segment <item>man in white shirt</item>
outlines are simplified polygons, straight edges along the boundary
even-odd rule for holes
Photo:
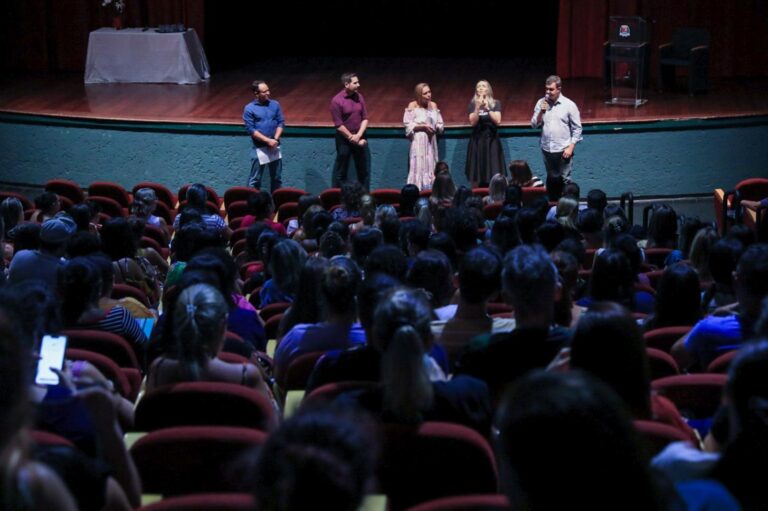
[[[543,126],[540,143],[547,172],[547,181],[546,186],[550,201],[556,201],[561,196],[564,184],[572,181],[571,177],[573,154],[576,143],[582,140],[582,129],[579,110],[574,102],[562,95],[561,90],[562,82],[560,76],[552,75],[545,80],[545,96],[536,103],[531,121],[532,128]]]

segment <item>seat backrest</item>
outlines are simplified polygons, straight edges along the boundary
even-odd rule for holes
[[[394,189],[375,189],[370,194],[374,199],[376,205],[389,204],[396,204],[400,202],[400,198],[401,194],[400,190]]]
[[[88,188],[88,194],[89,198],[95,196],[107,197],[114,200],[124,208],[128,208],[131,201],[127,191],[120,185],[115,183],[103,181],[91,183]]]
[[[226,208],[228,221],[231,221],[237,218],[242,218],[250,213],[250,209],[246,200],[239,200],[231,202]]]
[[[768,178],[751,178],[740,181],[735,187],[739,192],[742,199],[758,201],[764,198],[768,197]]]
[[[670,376],[652,381],[651,386],[654,391],[672,401],[678,408],[683,416],[690,419],[704,419],[713,417],[720,405],[723,391],[727,378],[726,374],[706,374],[690,374]]]
[[[547,197],[547,190],[543,187],[522,187],[522,202],[525,207],[530,204],[535,200],[540,197]]]
[[[409,509],[408,511],[502,511],[511,509],[507,497],[501,494],[476,494],[442,498],[422,503]]]
[[[267,321],[271,317],[277,314],[284,313],[292,304],[288,302],[275,302],[270,304],[259,310],[259,315],[262,321]]]
[[[117,283],[113,285],[111,298],[118,299],[129,297],[134,298],[147,307],[151,307],[149,299],[144,292],[136,287],[126,284]]]
[[[457,424],[438,422],[425,422],[420,427],[386,424],[381,427],[382,434],[379,464],[377,470],[381,493],[385,493],[389,498],[391,509],[403,509],[416,504],[443,497],[474,494],[497,493],[498,477],[494,455],[486,439],[470,428]]]
[[[306,191],[301,189],[288,187],[284,187],[276,190],[272,193],[272,197],[276,210],[282,205],[289,202],[297,202],[300,197],[307,194]]]
[[[117,364],[110,358],[102,354],[86,350],[71,348],[66,349],[66,358],[69,360],[80,360],[88,362],[98,369],[105,377],[113,383],[114,387],[122,396],[130,399],[132,393],[132,389],[129,381],[126,375],[122,372]]]
[[[667,352],[669,352],[673,344],[679,339],[690,331],[692,327],[690,326],[672,326],[668,327],[664,327],[651,330],[644,333],[643,336],[647,348],[655,348]]]
[[[298,202],[290,201],[292,202],[286,202],[282,204],[278,207],[277,214],[277,221],[282,222],[286,219],[292,217],[297,217],[299,213],[299,209]]]
[[[87,200],[98,205],[101,213],[106,215],[111,218],[118,218],[126,216],[126,210],[119,202],[109,197],[97,195],[93,196],[89,196]]]
[[[738,350],[732,350],[727,352],[720,355],[710,362],[706,370],[707,373],[727,373],[733,360],[738,352]]]
[[[68,198],[74,204],[82,203],[85,199],[83,191],[79,185],[73,181],[62,179],[51,179],[45,183],[44,187],[46,191],[53,192],[61,196]]]
[[[676,55],[682,58],[687,58],[690,49],[697,46],[708,46],[710,43],[710,36],[708,30],[701,28],[684,27],[686,28],[680,28],[675,31],[672,42],[674,47],[674,51]]]
[[[320,197],[321,203],[324,209],[331,211],[333,207],[340,204],[341,200],[341,188],[329,188],[324,190],[320,193]]]
[[[352,390],[372,390],[378,387],[379,383],[375,382],[355,381],[342,381],[324,384],[312,390],[304,399],[303,404],[309,405],[321,403],[327,403],[333,401],[336,397],[345,392]]]
[[[651,376],[651,380],[681,374],[678,365],[672,356],[667,352],[654,348],[648,348],[647,346],[646,351]]]
[[[211,427],[199,426],[167,428],[151,432],[137,440],[130,448],[130,453],[138,470],[142,483],[142,488],[145,493],[158,493],[164,495],[179,495],[183,494],[238,491],[237,484],[230,471],[231,464],[250,448],[263,445],[267,434],[256,429],[220,426]]]
[[[660,422],[643,420],[634,420],[633,424],[639,435],[649,457],[654,456],[660,452],[670,443],[677,441],[686,441],[691,440],[680,429]]]
[[[247,493],[204,493],[206,494],[188,495],[169,498],[141,507],[136,511],[254,511],[254,503],[252,495]]]
[[[140,368],[134,351],[130,344],[122,336],[112,333],[98,330],[78,329],[67,329],[61,333],[68,337],[67,346],[70,348],[82,349],[102,354],[110,358],[120,367]]]
[[[277,382],[284,391],[293,390],[304,390],[311,374],[317,362],[325,353],[324,351],[316,351],[314,352],[306,353],[299,356],[290,362],[285,372]]]
[[[274,410],[266,398],[256,390],[238,384],[215,382],[202,382],[198,381],[166,385],[152,390],[144,394],[135,409],[135,428],[141,431],[150,431],[177,426],[234,426],[251,428],[267,431],[274,420]]]
[[[223,199],[226,211],[229,211],[229,207],[233,202],[244,201],[247,203],[249,197],[257,192],[256,188],[244,186],[234,186],[229,188],[225,191]]]

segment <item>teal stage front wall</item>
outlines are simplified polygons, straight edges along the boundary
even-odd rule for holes
[[[238,126],[143,123],[65,119],[52,117],[0,114],[0,181],[4,185],[41,185],[50,178],[68,178],[85,187],[94,180],[110,180],[129,188],[141,180],[160,182],[175,190],[185,183],[202,182],[221,192],[232,186],[245,184],[249,168],[249,138]],[[768,175],[768,116],[730,119],[675,121],[585,126],[583,142],[576,147],[574,177],[584,190],[602,187],[612,198],[630,190],[636,197],[657,196],[680,196],[711,193],[714,188],[730,188],[744,178]],[[332,128],[288,128],[283,137],[284,185],[318,192],[329,187],[335,154]],[[400,128],[372,128],[368,132],[372,156],[371,188],[402,187],[407,176],[408,142]],[[507,159],[526,159],[539,177],[544,174],[536,130],[514,127],[501,129]],[[469,130],[465,128],[448,129],[439,140],[439,155],[447,161],[458,184],[466,183],[463,171]]]

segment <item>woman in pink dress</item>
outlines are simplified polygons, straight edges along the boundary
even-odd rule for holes
[[[429,85],[425,83],[419,83],[415,88],[415,100],[410,102],[405,111],[403,121],[406,128],[406,136],[411,140],[409,164],[409,171],[407,183],[416,185],[421,189],[430,189],[433,181],[433,171],[438,160],[438,152],[436,134],[443,132],[444,126],[443,120],[435,102],[431,101],[432,95]]]

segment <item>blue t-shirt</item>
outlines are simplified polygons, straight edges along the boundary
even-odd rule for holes
[[[741,322],[737,315],[723,317],[711,316],[704,318],[695,325],[687,337],[684,344],[687,349],[691,352],[702,368],[706,368],[710,362],[725,352],[740,348],[743,341],[744,334]]]
[[[274,360],[274,374],[281,374],[286,371],[291,361],[303,354],[319,351],[327,351],[335,349],[346,349],[358,345],[365,344],[366,338],[365,333],[360,323],[355,323],[347,328],[341,325],[325,323],[296,324],[282,339],[276,349]]]

